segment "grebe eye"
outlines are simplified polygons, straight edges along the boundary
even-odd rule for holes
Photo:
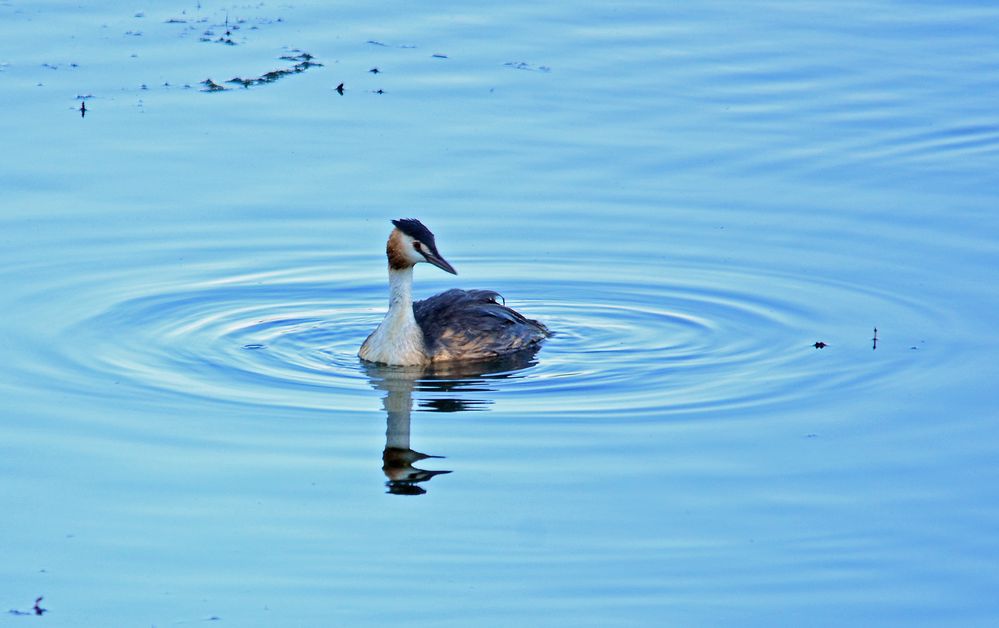
[[[417,241],[414,241],[413,245],[414,247],[417,251],[422,253],[422,246],[421,242]]]

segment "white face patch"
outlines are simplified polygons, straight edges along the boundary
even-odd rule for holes
[[[390,267],[397,269],[401,269],[410,267],[418,263],[426,261],[424,257],[415,247],[415,240],[410,236],[403,233],[396,228],[391,234],[388,241],[386,250]]]

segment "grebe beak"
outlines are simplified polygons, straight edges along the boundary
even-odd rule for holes
[[[435,251],[432,252],[424,250],[423,254],[426,261],[439,268],[451,274],[457,275],[457,271],[452,266],[449,262],[448,262]]]

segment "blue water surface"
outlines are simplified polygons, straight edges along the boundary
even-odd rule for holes
[[[0,349],[0,625],[159,626],[209,622],[238,626],[411,626],[993,625],[999,615],[999,464],[998,381],[999,6],[981,2],[432,3],[350,2],[136,4],[0,1]],[[538,354],[502,364],[426,371],[365,366],[355,352],[387,308],[384,244],[393,217],[423,219],[460,275],[417,267],[417,297],[453,287],[493,289],[556,332]]]

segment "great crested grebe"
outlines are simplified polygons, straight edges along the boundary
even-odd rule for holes
[[[390,292],[389,309],[384,319],[362,344],[358,354],[363,360],[383,364],[404,366],[467,360],[485,360],[535,347],[551,333],[542,323],[528,318],[498,302],[502,297],[494,291],[452,289],[416,303],[412,301],[413,266],[421,262],[427,262],[453,275],[458,273],[438,252],[433,234],[417,219],[401,219],[391,221],[395,227],[389,237],[386,249],[388,259]]]

